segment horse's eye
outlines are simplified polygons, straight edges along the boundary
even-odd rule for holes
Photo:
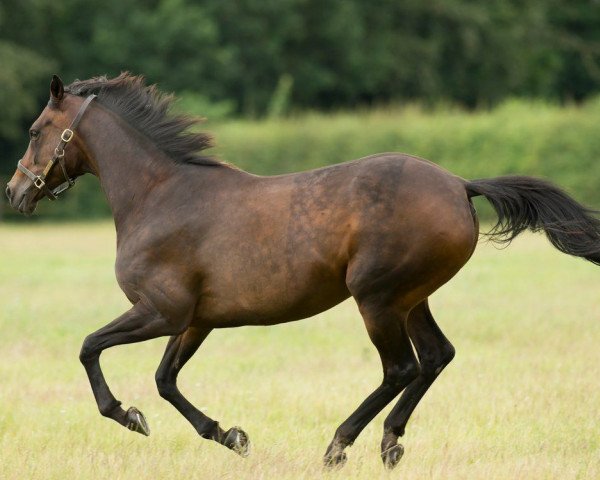
[[[39,136],[39,131],[33,129],[29,131],[29,135],[31,140],[36,140]]]

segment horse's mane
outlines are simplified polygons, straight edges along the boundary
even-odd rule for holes
[[[189,128],[199,123],[200,119],[178,114],[172,114],[170,110],[175,96],[160,92],[155,85],[146,85],[144,77],[132,75],[125,71],[118,76],[110,79],[105,76],[96,77],[86,80],[77,80],[65,87],[65,91],[78,96],[97,95],[97,101],[127,121],[130,125],[149,138],[175,162],[211,166],[223,166],[228,165],[209,156],[200,155],[199,152],[212,146],[212,137],[205,133],[190,132]]]

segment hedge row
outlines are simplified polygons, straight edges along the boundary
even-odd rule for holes
[[[539,102],[509,101],[493,110],[470,113],[458,109],[442,108],[429,112],[415,106],[410,106],[328,114],[306,114],[288,119],[255,121],[243,120],[203,125],[215,135],[217,146],[213,153],[223,159],[253,173],[269,175],[308,169],[386,151],[400,151],[430,159],[464,178],[477,178],[516,173],[545,177],[561,185],[584,203],[600,209],[600,97],[579,106],[558,107]],[[48,218],[90,218],[106,216],[110,213],[94,178],[83,180],[60,201],[40,206],[40,216]],[[7,211],[4,218],[15,218]]]

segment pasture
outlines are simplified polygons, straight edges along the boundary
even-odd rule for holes
[[[406,452],[400,464],[391,474],[384,470],[379,457],[381,426],[389,407],[371,423],[348,451],[348,462],[341,471],[326,472],[321,466],[321,458],[336,428],[380,382],[382,368],[351,300],[315,318],[281,326],[214,331],[181,373],[179,385],[188,398],[227,428],[240,424],[250,435],[253,453],[245,460],[215,443],[201,439],[183,417],[157,394],[154,378],[167,338],[109,349],[100,359],[110,387],[126,408],[133,404],[145,413],[152,431],[148,439],[100,416],[78,356],[83,338],[129,307],[113,276],[115,237],[109,222],[72,225],[20,224],[0,225],[0,479],[134,479],[157,478],[257,479],[370,479],[374,478],[433,479],[587,479],[600,478],[600,270],[592,264],[559,253],[541,236],[525,234],[502,252],[481,240],[474,257],[458,275],[431,298],[432,312],[458,353],[422,401],[409,423],[403,442]]]

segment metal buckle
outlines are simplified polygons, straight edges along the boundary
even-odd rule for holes
[[[39,176],[37,176],[33,182],[34,186],[40,190],[45,187],[45,181]]]
[[[55,147],[55,155],[57,158],[61,158],[64,157],[65,153],[65,152],[64,148],[61,148],[59,152],[59,146]]]
[[[70,129],[68,128],[64,130],[61,135],[61,140],[66,143],[70,142],[74,135],[74,132]]]

